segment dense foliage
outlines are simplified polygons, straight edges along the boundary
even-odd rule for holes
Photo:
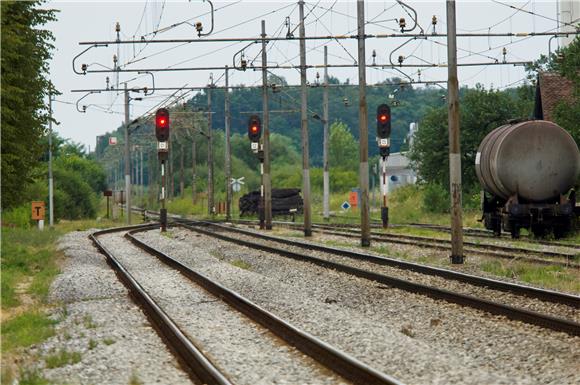
[[[51,57],[53,35],[48,31],[40,28],[46,23],[55,19],[54,11],[38,9],[40,1],[2,1],[0,5],[1,13],[1,92],[2,96],[1,115],[2,126],[1,135],[2,158],[1,162],[2,192],[2,205],[4,209],[13,207],[23,202],[25,198],[21,192],[26,185],[31,183],[43,149],[40,144],[40,138],[44,135],[49,119],[46,102],[48,93],[52,88],[51,82],[47,79],[48,69],[48,61]]]
[[[478,85],[475,89],[464,89],[460,101],[460,115],[462,179],[464,190],[469,191],[477,188],[478,184],[475,172],[474,163],[478,146],[487,133],[503,124],[510,119],[528,117],[533,109],[533,89],[529,86],[524,86],[515,92],[509,91],[487,90]],[[410,153],[410,157],[414,164],[422,181],[438,184],[447,188],[449,181],[447,107],[429,109],[420,125],[420,130],[415,134],[414,145]]]
[[[538,72],[555,72],[572,81],[573,85],[573,97],[571,101],[565,100],[561,100],[556,106],[553,112],[553,117],[555,122],[567,130],[573,137],[578,145],[580,141],[580,70],[580,37],[576,36],[574,40],[567,46],[560,49],[548,56],[542,55],[532,64],[527,67],[528,77],[531,81],[535,81],[537,77]]]

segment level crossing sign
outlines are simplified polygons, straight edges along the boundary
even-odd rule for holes
[[[241,186],[246,183],[243,181],[245,178],[246,177],[241,177],[237,179],[235,178],[231,178],[231,182],[232,188],[234,192],[238,192],[241,190]]]

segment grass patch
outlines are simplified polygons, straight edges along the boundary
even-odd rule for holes
[[[249,270],[251,268],[251,264],[250,264],[245,261],[240,259],[236,259],[236,260],[231,261],[230,264],[237,267],[245,270]]]
[[[54,354],[45,357],[45,362],[48,369],[58,368],[63,366],[75,364],[81,361],[81,353],[77,352],[70,352],[63,349],[58,352]]]
[[[33,370],[27,369],[20,371],[19,382],[17,382],[21,385],[48,385],[53,384],[41,375],[38,369]]]
[[[98,342],[92,339],[89,340],[88,349],[91,350],[92,350],[97,347],[98,343]]]
[[[115,340],[111,338],[105,338],[103,341],[104,344],[108,346],[113,344],[114,342],[115,344]]]
[[[537,284],[542,286],[560,290],[565,290],[573,292],[580,292],[580,281],[577,275],[568,271],[565,267],[559,266],[542,266],[526,264],[517,262],[513,263],[509,263],[494,260],[481,263],[481,269],[487,272],[498,276],[507,277],[533,284]]]
[[[9,351],[17,347],[27,347],[40,342],[54,335],[54,326],[57,322],[38,312],[28,312],[4,322],[2,326],[2,348],[3,352]]]
[[[85,328],[89,329],[93,329],[97,327],[98,326],[94,321],[92,318],[92,316],[88,314],[86,314],[83,318],[83,324]]]
[[[1,295],[2,309],[18,306],[19,302],[15,290],[18,283],[27,277],[34,276],[29,292],[41,300],[45,302],[50,284],[59,271],[56,262],[57,252],[55,246],[56,241],[63,233],[58,230],[39,231],[34,229],[4,228],[2,232],[1,271],[2,291]]]
[[[143,383],[139,378],[138,376],[134,371],[129,379],[128,385],[143,385]]]

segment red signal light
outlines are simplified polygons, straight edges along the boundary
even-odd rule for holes
[[[253,125],[251,128],[252,133],[258,133],[259,129],[256,125]]]
[[[388,115],[383,115],[385,114],[381,115],[380,114],[379,120],[382,122],[386,122],[388,119]]]
[[[161,108],[156,112],[155,125],[156,125],[155,130],[156,136],[159,142],[163,142],[168,140],[169,136],[169,112],[166,108]]]

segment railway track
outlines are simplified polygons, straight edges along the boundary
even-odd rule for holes
[[[568,313],[576,314],[580,306],[580,297],[572,295],[494,280],[392,259],[328,247],[320,245],[264,235],[250,231],[209,222],[192,222],[180,222],[179,225],[196,232],[230,242],[297,260],[309,262],[320,266],[381,283],[407,291],[469,307],[541,327],[580,336],[580,325],[575,321],[504,304],[462,293],[452,291],[376,272],[369,269],[362,269],[349,263],[338,262],[326,257],[322,258],[310,256],[303,252],[291,250],[293,248],[312,251],[314,250],[331,255],[337,255],[352,260],[362,261],[375,265],[389,266],[422,274],[440,277],[457,281],[476,287],[484,287],[495,291],[524,296],[543,301],[545,304],[554,303],[565,305]],[[225,235],[231,232],[234,236]],[[255,241],[250,239],[260,239]]]
[[[578,261],[578,254],[571,254],[549,251],[536,250],[527,248],[520,248],[490,244],[464,241],[464,250],[467,255],[479,255],[505,259],[518,259],[530,262],[547,265],[555,265],[567,267],[580,268]],[[371,240],[423,247],[439,250],[451,250],[451,242],[445,239],[429,238],[421,236],[379,232],[371,232]],[[313,224],[313,231],[316,231],[331,235],[353,238],[360,238],[360,230],[350,227],[321,224]],[[301,225],[290,222],[275,222],[276,225],[297,229],[302,229]],[[257,221],[241,220],[237,220],[232,223],[249,224],[256,225]],[[533,258],[529,255],[537,255]]]
[[[155,225],[134,226],[105,230],[94,233],[90,236],[94,244],[106,257],[109,263],[151,320],[170,348],[195,382],[207,384],[231,384],[232,382],[224,372],[213,363],[215,357],[209,358],[191,340],[147,292],[115,255],[99,238],[106,235],[123,233],[126,240],[143,252],[157,259],[170,269],[178,271],[186,278],[214,296],[218,301],[222,301],[235,310],[316,361],[339,376],[355,384],[401,384],[401,382],[372,368],[361,362],[261,308],[247,299],[196,271],[186,266],[170,256],[158,250],[135,237],[136,233],[159,227]]]

